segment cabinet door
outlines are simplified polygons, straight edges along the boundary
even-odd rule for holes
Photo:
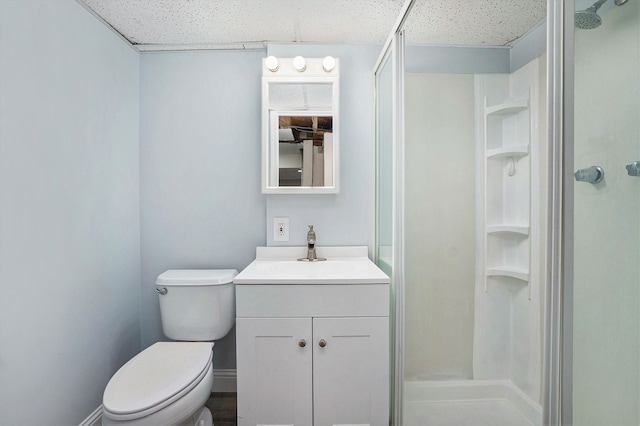
[[[313,347],[314,367],[313,376],[314,398],[314,426],[345,425],[363,425],[388,426],[389,420],[389,317],[351,317],[349,318],[313,318]],[[319,346],[323,339],[324,347]]]
[[[312,323],[311,318],[237,318],[236,323],[237,343],[238,425],[251,426],[285,425],[312,426]],[[302,347],[300,343],[303,338],[306,344]]]

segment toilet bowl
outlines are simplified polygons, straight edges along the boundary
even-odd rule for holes
[[[168,337],[179,340],[174,342],[159,342],[142,351],[118,370],[110,380],[103,394],[102,425],[139,426],[145,425],[162,426],[186,425],[212,426],[212,417],[205,404],[211,393],[213,382],[213,341],[224,337],[233,326],[235,317],[235,294],[232,281],[237,274],[237,270],[171,270],[160,275],[156,283],[160,301],[160,307],[164,333]]]

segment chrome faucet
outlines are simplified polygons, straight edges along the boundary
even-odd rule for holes
[[[316,235],[314,230],[313,229],[313,225],[309,225],[309,230],[307,234],[307,245],[308,251],[307,258],[310,262],[317,259],[315,246],[316,240]]]
[[[309,225],[309,230],[307,234],[307,248],[308,250],[306,258],[299,258],[298,261],[310,261],[308,262],[323,261],[327,259],[323,258],[318,258],[316,254],[316,250],[315,246],[316,242],[316,235],[313,229],[313,225]]]

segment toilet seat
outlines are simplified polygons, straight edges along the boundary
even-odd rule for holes
[[[103,409],[109,418],[119,421],[129,421],[150,415],[163,409],[183,397],[199,384],[212,368],[213,342],[158,342],[140,353],[120,368],[108,383],[103,396]]]

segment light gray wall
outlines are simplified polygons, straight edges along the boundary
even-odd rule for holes
[[[261,59],[265,52],[245,52],[198,51],[194,52],[150,53],[141,54],[140,91],[141,222],[142,274],[142,348],[165,339],[162,332],[155,282],[158,275],[168,269],[195,268],[245,268],[255,257],[255,247],[265,245],[265,199],[260,190],[260,97]],[[235,337],[233,332],[214,346],[215,368],[235,368]]]
[[[405,71],[411,73],[440,73],[457,74],[509,73],[510,49],[506,47],[483,47],[447,46],[408,45],[405,50]]]
[[[139,299],[139,252],[138,87],[139,55],[73,0],[4,0],[0,2],[0,425],[77,425],[100,404],[104,387],[114,371],[140,350]]]
[[[280,57],[293,57],[299,55],[309,57],[322,57],[330,55],[340,59],[340,180],[340,194],[321,195],[268,195],[266,201],[267,245],[306,245],[307,224],[313,224],[316,232],[318,245],[367,245],[371,256],[374,236],[374,224],[375,140],[373,82],[373,68],[381,49],[380,45],[316,45],[294,44],[270,44],[267,50],[269,55]],[[290,217],[290,241],[286,243],[273,243],[273,217]]]

